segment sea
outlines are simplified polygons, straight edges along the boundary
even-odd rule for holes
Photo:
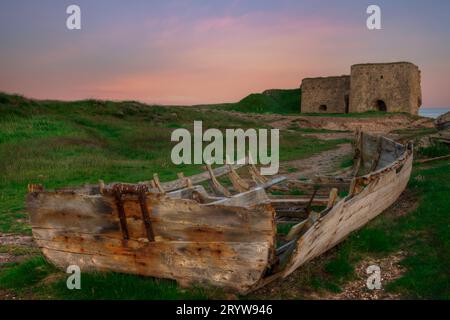
[[[435,118],[439,117],[441,115],[446,113],[450,111],[450,108],[446,107],[447,108],[431,108],[421,107],[419,110],[419,115],[424,117]]]

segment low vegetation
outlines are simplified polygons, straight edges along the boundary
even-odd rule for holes
[[[194,120],[203,120],[207,127],[224,128],[267,127],[264,123],[225,114],[219,110],[207,112],[179,107],[170,108],[144,105],[137,102],[115,102],[88,100],[75,102],[41,101],[29,100],[19,96],[0,94],[0,233],[30,234],[30,230],[24,205],[27,183],[43,183],[48,189],[92,183],[99,180],[136,182],[148,179],[157,171],[163,180],[174,179],[176,170],[191,174],[202,170],[199,166],[174,166],[170,160],[170,134],[174,128],[184,127],[191,129]],[[390,211],[380,216],[329,253],[310,264],[304,266],[292,286],[318,292],[338,292],[355,277],[355,264],[369,257],[384,257],[401,250],[407,252],[407,257],[402,263],[407,270],[403,275],[388,286],[387,290],[408,298],[450,299],[450,204],[448,200],[450,175],[450,164],[445,161],[416,165],[407,192],[420,203],[407,214],[394,214]],[[225,294],[219,290],[194,288],[187,290],[179,288],[173,281],[110,273],[83,274],[82,290],[69,291],[65,285],[67,275],[51,265],[35,250],[29,251],[17,246],[0,246],[0,252],[32,257],[22,262],[0,266],[0,293],[5,292],[18,298],[47,299],[178,299],[224,298]],[[303,131],[281,131],[281,160],[301,159],[335,147],[347,140],[332,140],[324,141],[305,135]],[[419,151],[425,156],[442,155],[441,146]],[[345,168],[351,165],[350,158],[342,162],[341,167]],[[277,298],[302,298],[281,293]],[[287,231],[281,226],[280,233]],[[292,194],[301,194],[293,189]],[[256,295],[251,297],[268,298]]]
[[[434,142],[429,146],[420,148],[418,151],[421,156],[425,158],[431,158],[443,156],[450,154],[450,149],[446,144],[439,142]]]
[[[236,111],[245,113],[276,114],[300,114],[301,93],[301,89],[285,89],[287,90],[278,89],[266,90],[262,93],[255,93],[249,95],[238,102],[234,103],[212,105],[208,105],[208,107],[217,108],[219,109]]]

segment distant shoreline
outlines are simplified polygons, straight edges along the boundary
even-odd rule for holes
[[[423,107],[419,109],[419,115],[424,117],[435,118],[439,117],[441,115],[446,113],[450,111],[450,108],[448,107],[436,108],[423,108]]]

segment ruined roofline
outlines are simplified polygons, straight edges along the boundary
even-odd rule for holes
[[[312,77],[304,78],[303,77],[302,82],[306,80],[311,80],[328,79],[335,79],[346,78],[350,78],[350,75],[343,75],[339,76],[333,76],[317,77]]]
[[[402,64],[411,65],[419,69],[419,67],[415,64],[411,62],[405,61],[397,61],[399,62],[394,62],[374,63],[363,63],[355,64],[351,65],[351,68],[355,67],[364,66],[378,66],[391,65],[395,65]],[[306,80],[313,80],[328,79],[332,79],[349,78],[352,76],[350,75],[341,75],[339,76],[331,76],[311,77],[304,78],[303,77],[302,82]]]
[[[411,65],[417,68],[419,68],[417,65],[411,62],[405,61],[397,61],[399,62],[394,62],[376,63],[365,63],[355,64],[351,66],[351,68],[361,66],[366,66],[391,65],[395,65],[402,64]]]

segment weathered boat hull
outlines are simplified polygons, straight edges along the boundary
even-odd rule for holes
[[[183,177],[174,182],[162,184],[155,180],[151,189],[145,184],[91,187],[53,192],[32,189],[27,198],[27,205],[30,213],[33,236],[46,257],[57,266],[65,269],[70,265],[77,265],[84,271],[97,270],[127,273],[173,279],[183,285],[198,284],[217,286],[244,293],[251,291],[279,277],[286,277],[303,264],[328,250],[343,240],[352,232],[360,228],[395,202],[407,185],[411,172],[413,159],[412,146],[404,146],[386,138],[360,134],[356,144],[357,163],[354,169],[355,175],[351,180],[348,196],[336,202],[337,188],[330,193],[330,199],[322,199],[328,208],[319,213],[309,211],[314,201],[314,194],[307,202],[308,217],[293,227],[286,238],[288,242],[276,249],[276,206],[286,211],[286,206],[303,203],[305,199],[269,199],[264,189],[284,180],[280,177],[270,181],[258,176],[253,167],[250,172],[259,186],[252,186],[248,191],[232,196],[211,196],[200,186],[192,186],[192,181]],[[245,188],[245,183],[231,168],[209,170],[213,187],[220,193],[229,193],[214,177],[215,173],[230,174],[237,188]],[[204,174],[195,176],[195,182],[203,181],[208,177]],[[339,186],[345,184],[345,180],[339,179]],[[287,216],[300,216],[295,211]]]
[[[58,193],[29,193],[28,198],[28,208],[31,214],[31,221],[34,239],[47,258],[56,265],[64,269],[71,265],[78,265],[83,271],[98,270],[128,273],[174,279],[183,285],[195,283],[231,288],[241,292],[247,290],[261,278],[274,252],[274,211],[269,204],[260,204],[245,208],[222,205],[203,206],[191,200],[173,199],[165,197],[149,195],[148,201],[155,238],[153,242],[148,240],[137,197],[129,196],[124,201],[129,239],[124,241],[114,197],[100,195],[92,196],[60,192]]]
[[[317,221],[306,233],[297,240],[296,248],[282,276],[286,276],[290,274],[301,265],[325,252],[343,240],[352,232],[360,228],[392,205],[404,190],[409,180],[412,168],[412,161],[413,159],[412,154],[405,159],[402,167],[398,173],[395,168],[388,168],[372,181],[358,194],[352,197],[345,198],[339,202],[322,218]]]

